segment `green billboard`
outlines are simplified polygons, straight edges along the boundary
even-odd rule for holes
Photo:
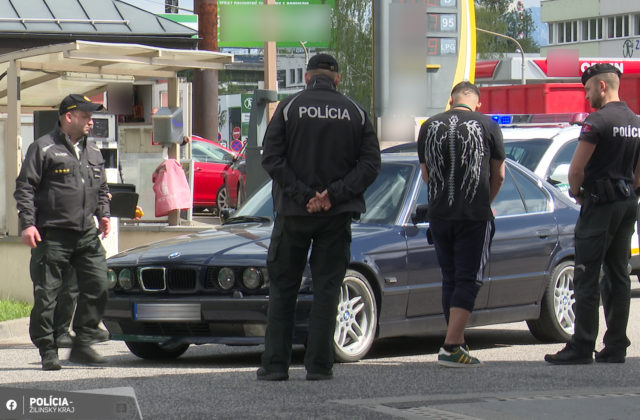
[[[334,0],[277,0],[275,5],[265,5],[262,0],[218,0],[218,47],[259,48],[263,48],[266,41],[276,41],[277,47],[299,47],[301,40],[308,47],[328,47],[331,30],[331,16],[334,6]]]

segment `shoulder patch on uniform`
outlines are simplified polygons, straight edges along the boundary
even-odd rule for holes
[[[584,123],[582,127],[581,132],[586,133],[586,132],[590,132],[592,128],[592,125],[589,123]]]

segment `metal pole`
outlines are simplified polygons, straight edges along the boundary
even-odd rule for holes
[[[194,69],[192,108],[193,133],[206,138],[214,140],[218,138],[218,70],[204,70]],[[198,19],[198,33],[201,38],[198,44],[198,50],[219,51],[217,35],[217,27],[218,5],[217,0],[194,0],[194,6]]]
[[[476,28],[476,30],[482,32],[507,39],[513,41],[518,47],[520,51],[522,63],[521,66],[521,84],[524,85],[526,84],[526,78],[525,74],[526,66],[524,51],[520,43],[514,38],[502,34],[479,28]]]

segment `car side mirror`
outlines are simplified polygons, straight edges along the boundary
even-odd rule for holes
[[[416,210],[411,215],[411,220],[414,225],[421,223],[427,222],[427,220],[428,204],[419,204],[421,205],[417,205]]]
[[[229,208],[224,208],[220,210],[219,215],[219,217],[222,224],[224,222],[232,216],[235,211],[235,209]]]
[[[551,184],[555,186],[562,183],[561,182],[561,181],[556,180],[551,178],[552,177],[547,177],[546,181]]]

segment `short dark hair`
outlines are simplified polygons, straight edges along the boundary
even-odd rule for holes
[[[467,93],[471,92],[480,97],[480,92],[477,86],[474,84],[468,81],[462,81],[454,86],[451,92],[451,96],[462,93]]]

